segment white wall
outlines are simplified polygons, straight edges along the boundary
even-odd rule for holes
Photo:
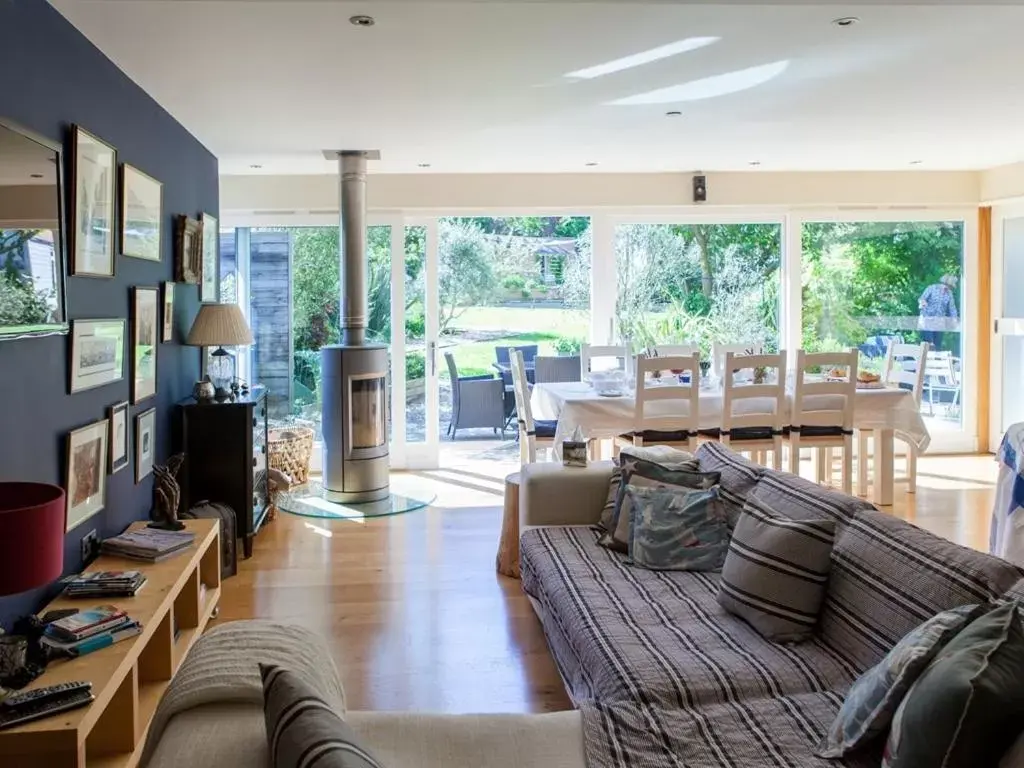
[[[599,209],[615,209],[700,207],[825,208],[848,207],[951,207],[977,204],[980,199],[980,175],[975,172],[915,172],[772,173],[768,172],[729,172],[708,174],[708,204],[693,206],[690,174],[370,174],[367,185],[368,207],[375,211],[449,211],[488,210],[497,212],[534,211],[553,213]],[[228,223],[232,214],[324,213],[337,211],[337,177],[332,175],[290,176],[221,176],[221,216]]]
[[[1024,162],[992,168],[981,173],[981,200],[987,203],[1024,199]]]

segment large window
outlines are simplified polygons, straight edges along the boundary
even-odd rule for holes
[[[780,341],[780,296],[781,224],[629,224],[616,227],[615,240],[617,287],[615,322],[618,340],[630,342],[636,348],[668,343],[698,343],[705,358],[709,356],[712,342],[761,344],[768,350],[777,351]]]
[[[963,366],[961,322],[964,234],[962,221],[854,222],[804,222],[802,229],[802,346],[809,351],[828,351],[859,347],[861,367],[882,372],[889,342],[930,343],[933,350],[927,362],[922,408],[931,432],[959,430],[962,416],[962,386]]]

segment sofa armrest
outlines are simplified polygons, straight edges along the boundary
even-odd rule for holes
[[[538,463],[526,465],[521,471],[520,490],[520,532],[532,527],[549,526],[590,525],[598,523],[607,497],[609,484],[614,464],[610,461],[589,463],[586,467],[565,467],[559,463]]]

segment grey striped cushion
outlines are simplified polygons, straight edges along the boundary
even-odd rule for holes
[[[782,517],[765,507],[748,503],[737,522],[723,568],[718,599],[723,608],[746,620],[764,637],[779,642],[801,641],[812,637],[826,589],[836,523],[830,520],[794,520]]]
[[[702,472],[716,472],[720,474],[720,497],[728,515],[730,530],[734,527],[746,503],[749,494],[753,492],[759,480],[766,472],[765,468],[754,463],[716,442],[704,442],[695,454]]]
[[[263,681],[265,724],[273,768],[359,768],[383,768],[360,744],[353,731],[335,711],[295,674],[279,666],[260,664],[260,670]]]
[[[699,471],[699,463],[693,454],[666,446],[635,447],[626,447],[621,450],[621,455],[632,456],[673,469],[684,469],[692,471]],[[607,497],[598,526],[605,531],[613,531],[617,513],[621,475],[621,461],[616,457],[609,483],[609,488]]]

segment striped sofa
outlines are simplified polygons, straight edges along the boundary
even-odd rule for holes
[[[571,698],[582,714],[589,768],[690,768],[775,766],[779,768],[878,765],[880,754],[867,752],[845,761],[826,761],[813,755],[855,677],[880,660],[906,632],[937,612],[962,604],[994,601],[1009,591],[1024,595],[1023,572],[1007,562],[949,542],[873,508],[868,502],[751,463],[717,443],[704,443],[697,453],[702,469],[721,472],[723,497],[739,511],[749,498],[796,518],[831,518],[837,527],[828,592],[814,640],[789,646],[766,641],[745,622],[725,612],[717,603],[718,574],[650,571],[625,565],[622,556],[596,545],[596,530],[612,465],[595,465],[578,473],[533,464],[524,470],[521,485],[521,564],[523,588],[531,598]]]

